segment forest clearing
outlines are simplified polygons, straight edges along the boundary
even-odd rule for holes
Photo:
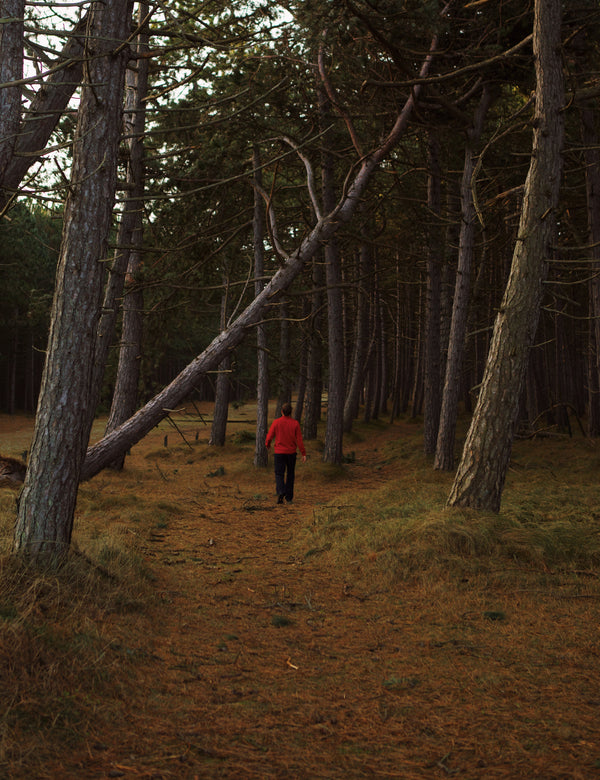
[[[423,453],[421,420],[359,423],[344,442],[345,464],[337,468],[320,460],[321,440],[307,442],[308,462],[298,465],[295,504],[276,506],[272,470],[252,466],[254,404],[233,409],[225,447],[208,446],[210,403],[166,419],[133,449],[122,472],[106,470],[80,487],[71,553],[66,564],[55,572],[20,571],[9,556],[15,512],[15,489],[2,489],[2,589],[0,597],[2,700],[0,778],[443,778],[590,778],[600,774],[597,716],[600,699],[598,601],[600,568],[598,446],[580,434],[516,441],[500,514],[444,507],[453,475],[433,470]],[[34,419],[3,415],[0,419],[0,453],[18,458],[29,446]],[[99,436],[104,420],[96,420],[93,435]]]

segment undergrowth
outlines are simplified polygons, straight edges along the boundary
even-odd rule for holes
[[[597,457],[594,449],[578,440],[537,443],[517,443],[500,514],[446,506],[453,474],[433,471],[430,461],[423,455],[418,431],[416,436],[389,440],[379,449],[374,466],[376,470],[385,469],[390,478],[368,492],[339,491],[336,477],[342,476],[341,470],[321,469],[321,477],[330,480],[336,495],[330,502],[314,508],[312,522],[305,530],[300,542],[307,554],[326,553],[338,567],[361,572],[372,582],[389,586],[396,582],[410,580],[455,579],[476,574],[494,573],[506,582],[510,571],[540,572],[544,577],[551,571],[579,573],[593,577],[600,576],[600,493],[596,479]]]
[[[112,728],[122,720],[120,701],[135,682],[137,667],[124,647],[105,636],[104,625],[113,615],[122,616],[142,611],[152,604],[151,575],[138,552],[111,533],[97,533],[95,541],[84,554],[74,546],[66,561],[59,567],[44,569],[28,566],[8,554],[8,542],[14,515],[14,495],[3,493],[0,500],[0,520],[3,549],[0,558],[0,686],[3,702],[0,724],[0,777],[31,777],[42,771],[45,760],[56,756],[57,746],[64,752],[106,728]]]

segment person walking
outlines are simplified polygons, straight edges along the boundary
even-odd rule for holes
[[[277,503],[281,504],[285,501],[292,504],[294,492],[295,470],[297,455],[297,450],[301,450],[302,462],[306,462],[306,452],[302,437],[299,422],[291,417],[292,407],[290,403],[284,403],[281,408],[282,416],[274,420],[269,429],[265,443],[267,449],[269,449],[272,441],[275,440],[274,449],[274,464],[277,498]]]

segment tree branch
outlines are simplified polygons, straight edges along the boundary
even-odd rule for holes
[[[322,217],[320,207],[316,193],[315,186],[314,172],[310,161],[306,155],[302,153],[299,146],[290,138],[283,135],[282,140],[294,149],[304,164],[307,172],[307,186],[315,214],[319,221]]]

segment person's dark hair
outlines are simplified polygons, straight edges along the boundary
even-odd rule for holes
[[[282,414],[286,416],[290,416],[292,411],[292,405],[289,403],[284,403],[281,408]]]

